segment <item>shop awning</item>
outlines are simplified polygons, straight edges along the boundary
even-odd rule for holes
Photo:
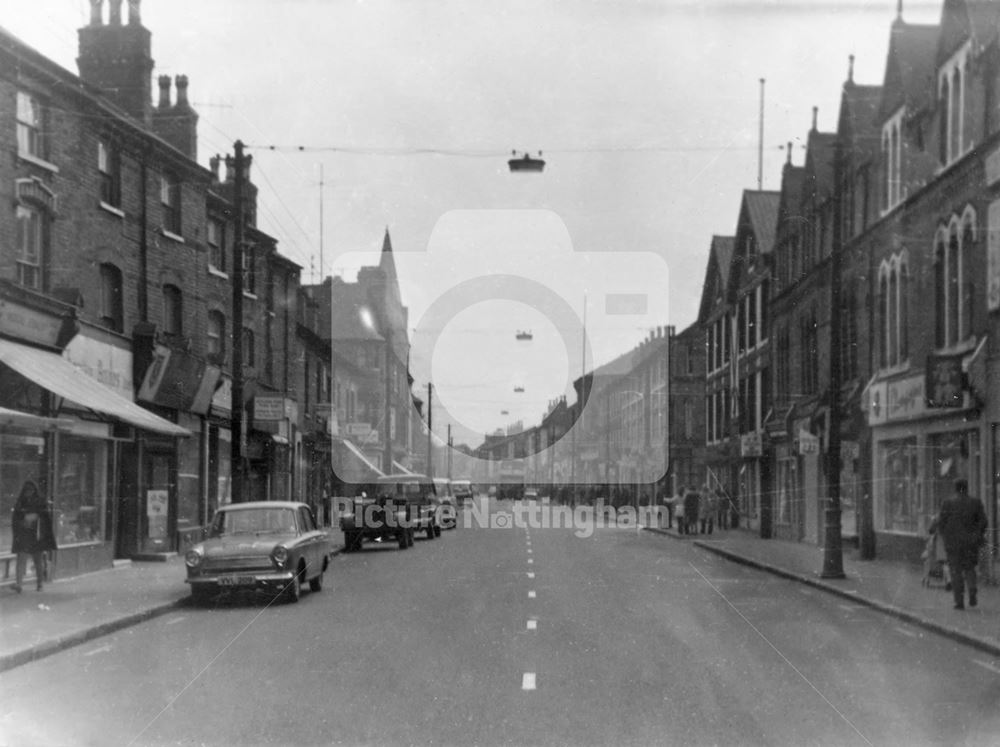
[[[113,390],[95,380],[58,354],[34,348],[6,340],[0,340],[0,361],[29,380],[57,395],[102,415],[118,419],[133,426],[164,435],[185,437],[191,435],[190,431],[156,415],[123,397]]]
[[[393,466],[399,473],[404,474],[410,474],[408,475],[417,474],[408,469],[401,464],[397,461],[393,460]]]
[[[358,459],[369,469],[371,470],[374,476],[379,477],[384,476],[384,473],[373,464],[363,453],[359,448],[348,439],[345,439],[340,442]]]
[[[57,419],[44,417],[6,408],[0,407],[0,426],[16,427],[38,429],[48,429],[55,428],[58,422]]]

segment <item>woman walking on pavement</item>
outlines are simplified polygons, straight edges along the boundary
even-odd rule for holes
[[[12,529],[13,535],[12,552],[16,554],[16,579],[13,588],[19,594],[22,590],[22,583],[26,569],[28,556],[32,557],[36,578],[36,589],[42,591],[45,574],[45,553],[56,549],[51,513],[48,503],[39,491],[36,483],[29,480],[23,486],[13,510],[12,519]]]

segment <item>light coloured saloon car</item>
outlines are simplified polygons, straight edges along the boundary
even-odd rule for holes
[[[259,591],[281,596],[292,603],[298,601],[302,586],[307,583],[315,593],[322,589],[324,574],[330,563],[332,549],[330,535],[319,528],[309,507],[304,503],[267,501],[230,504],[219,508],[212,521],[208,538],[186,552],[187,581],[190,585],[194,601],[204,601],[221,592]]]

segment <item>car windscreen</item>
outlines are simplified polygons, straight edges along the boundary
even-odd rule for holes
[[[289,508],[252,508],[248,509],[227,510],[218,512],[213,520],[211,536],[270,533],[294,533],[296,529],[295,512]]]

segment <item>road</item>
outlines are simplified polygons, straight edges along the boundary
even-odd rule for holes
[[[336,557],[324,589],[293,605],[239,602],[183,609],[4,674],[0,687],[0,732],[6,745],[256,745],[371,744],[848,745],[997,744],[1000,740],[1000,664],[971,649],[817,590],[727,562],[685,542],[629,528],[596,528],[592,533],[566,528],[460,528],[434,540],[419,539],[411,551],[366,544],[364,552]]]

